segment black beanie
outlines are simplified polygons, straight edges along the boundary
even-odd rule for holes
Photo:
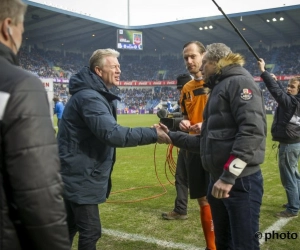
[[[177,79],[177,89],[182,89],[185,84],[191,80],[192,80],[192,77],[188,74],[182,74],[178,76]]]

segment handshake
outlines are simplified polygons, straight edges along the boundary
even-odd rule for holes
[[[182,120],[180,124],[181,130],[183,131],[172,131],[165,125],[160,122],[159,124],[154,124],[152,127],[156,129],[157,133],[157,143],[164,144],[172,144],[177,147],[183,149],[193,152],[198,153],[200,152],[200,138],[202,122],[189,127],[189,123],[190,124],[188,120]],[[195,132],[193,134],[189,134],[188,132],[192,132],[191,131]]]
[[[157,124],[154,124],[152,127],[156,128],[157,134],[157,143],[162,144],[172,144],[172,141],[168,135],[169,131],[168,127],[161,123]]]
[[[157,134],[157,142],[161,144],[165,143],[166,144],[174,144],[168,134],[170,130],[171,131],[173,130],[169,128],[169,127],[161,122],[158,124],[154,124],[153,127],[156,128]],[[193,125],[192,126],[189,120],[181,120],[179,124],[179,127],[181,131],[188,133],[192,132],[192,134],[197,135],[201,134],[201,131],[202,123],[198,123]],[[187,138],[186,136],[187,140],[189,140],[188,136]]]

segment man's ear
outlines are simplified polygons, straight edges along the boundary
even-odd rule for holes
[[[10,27],[10,23],[11,23],[9,19],[8,18],[4,20],[3,21],[0,25],[0,31],[2,36],[5,40],[9,40],[9,36],[12,35],[12,31]]]
[[[97,65],[95,68],[95,73],[100,76],[102,76],[102,71]]]

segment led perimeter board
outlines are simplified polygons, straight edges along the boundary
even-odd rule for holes
[[[118,49],[131,50],[143,50],[143,38],[142,31],[120,29],[119,29],[117,31],[117,47]]]

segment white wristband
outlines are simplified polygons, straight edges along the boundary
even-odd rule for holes
[[[247,163],[238,158],[235,158],[230,164],[228,170],[233,174],[237,176],[239,176],[245,167],[246,167]]]

